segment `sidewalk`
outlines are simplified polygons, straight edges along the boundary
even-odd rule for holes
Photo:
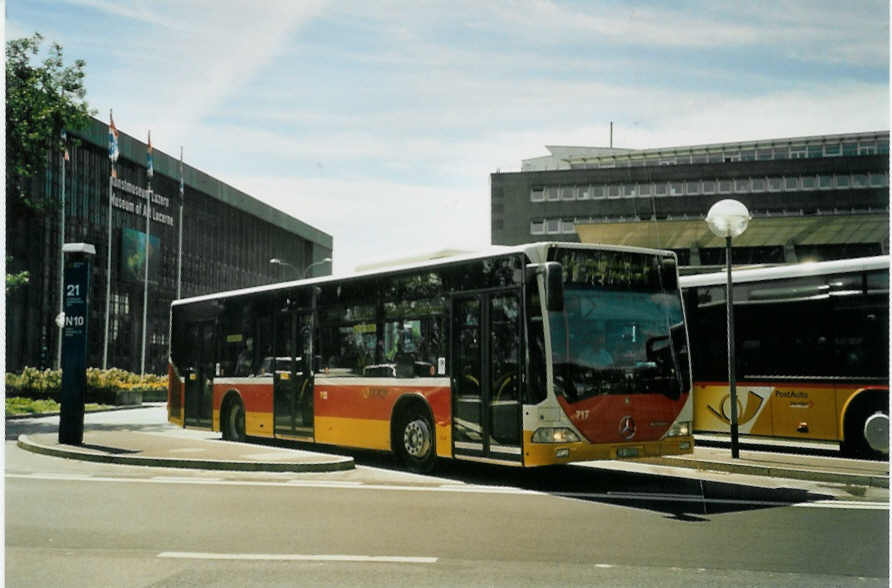
[[[19,435],[18,446],[30,451],[60,457],[108,463],[161,467],[242,471],[291,472],[320,472],[353,469],[355,465],[352,457],[333,455],[312,451],[224,441],[219,438],[219,433],[179,429],[167,431],[143,432],[124,429],[114,430],[96,430],[86,429],[82,446],[59,445],[57,432]],[[635,463],[660,468],[681,468],[693,473],[717,472],[889,489],[889,463],[787,453],[741,450],[739,459],[732,459],[729,448],[697,446],[692,455],[642,459],[618,463],[618,467]]]
[[[84,434],[83,445],[77,446],[59,444],[57,433],[23,434],[18,437],[18,446],[29,451],[59,457],[114,464],[210,470],[280,472],[326,472],[353,469],[355,465],[352,457],[329,455],[323,453],[220,440],[219,434],[203,434],[195,431],[163,432],[142,432],[126,430],[100,431],[87,429]]]
[[[638,460],[644,463],[663,466],[688,468],[704,471],[722,472],[774,478],[781,478],[889,489],[889,461],[870,461],[796,454],[748,450],[740,450],[738,459],[731,458],[731,449],[698,445],[695,449],[693,455],[671,456]]]

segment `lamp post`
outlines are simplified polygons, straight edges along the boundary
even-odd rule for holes
[[[726,298],[728,337],[728,367],[731,411],[731,442],[732,458],[739,458],[738,410],[736,389],[735,366],[735,346],[733,306],[732,259],[732,238],[740,236],[746,229],[749,222],[752,218],[747,209],[741,202],[731,199],[725,199],[716,203],[709,209],[706,219],[709,228],[714,235],[725,238],[726,246],[727,281],[726,287],[727,294]]]
[[[298,269],[293,265],[279,258],[271,258],[269,261],[270,264],[284,266],[290,268],[296,273],[298,272]]]
[[[326,263],[330,263],[332,260],[328,257],[322,259],[315,262],[311,263],[305,268],[304,273],[304,278],[308,277],[311,273],[310,270],[314,267]]]

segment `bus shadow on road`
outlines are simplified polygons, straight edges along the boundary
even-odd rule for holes
[[[626,472],[589,465],[564,465],[525,469],[486,463],[439,459],[430,477],[440,479],[445,483],[457,483],[479,486],[512,488],[557,496],[562,498],[653,511],[682,522],[708,522],[710,516],[836,499],[833,495],[789,487],[771,487],[634,472]],[[397,472],[406,470],[391,454],[378,452],[325,447],[324,452],[353,457],[357,466],[380,468]],[[263,444],[319,451],[318,445],[289,441],[261,440]]]

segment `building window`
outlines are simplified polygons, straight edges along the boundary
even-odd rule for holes
[[[779,191],[783,190],[784,184],[782,177],[768,177],[768,187],[769,191]]]
[[[789,191],[794,190],[799,190],[799,178],[795,176],[786,176],[785,179],[785,189]]]
[[[559,189],[560,199],[564,201],[571,201],[576,199],[575,187],[568,186],[564,186]]]
[[[742,150],[741,153],[741,159],[744,161],[754,161],[755,159],[755,150]]]
[[[716,184],[714,180],[703,180],[702,184],[703,188],[703,194],[711,194],[715,193],[716,188]]]
[[[584,186],[581,186],[578,191],[577,195],[577,199],[582,200],[587,200],[591,199],[592,195],[591,193],[592,187],[588,185]]]
[[[802,145],[794,145],[789,148],[789,159],[797,159],[806,158],[808,153],[806,146]]]
[[[741,161],[740,151],[724,151],[724,162],[734,162]]]
[[[654,184],[655,190],[655,196],[665,196],[667,193],[667,184],[664,182],[658,182]]]
[[[713,152],[708,154],[708,163],[721,163],[724,161],[723,154],[720,152]]]
[[[853,174],[853,187],[858,188],[864,188],[868,187],[868,178],[866,174]]]
[[[530,202],[541,202],[545,201],[545,194],[544,187],[539,186],[531,188],[530,195]]]
[[[637,184],[623,184],[623,193],[625,197],[635,197],[637,194]]]
[[[686,193],[693,195],[700,193],[700,180],[690,180],[686,182]]]
[[[850,176],[846,174],[847,175],[839,175],[835,176],[836,180],[836,184],[837,188],[850,188]]]
[[[875,142],[862,142],[858,144],[858,155],[871,155],[876,154],[877,151]]]
[[[811,189],[815,189],[817,185],[817,181],[816,176],[808,175],[810,176],[802,176],[801,182],[802,188],[807,190]]]
[[[650,196],[653,191],[653,185],[649,183],[638,184],[638,190],[639,196]]]
[[[789,159],[789,149],[786,147],[774,147],[774,159],[778,160]]]
[[[764,192],[766,189],[766,179],[762,177],[753,177],[752,180],[752,192]]]
[[[605,190],[603,185],[594,185],[591,190],[592,198],[595,199],[601,199],[605,197]]]
[[[858,154],[858,147],[857,143],[851,142],[843,143],[842,147],[843,155],[846,156],[853,156]]]
[[[887,185],[887,175],[884,173],[870,173],[870,187],[882,187]]]
[[[620,195],[620,185],[616,184],[612,184],[607,186],[607,190],[608,198],[618,198]]]
[[[719,193],[730,193],[732,189],[732,180],[719,180]]]
[[[561,229],[560,225],[561,223],[560,219],[546,219],[546,230],[548,234],[555,234],[560,233],[560,229]]]
[[[560,197],[557,187],[553,186],[545,187],[546,200],[550,202],[557,201],[561,198]]]
[[[655,166],[659,165],[659,159],[660,158],[651,156],[652,157],[646,157],[645,160],[645,166]]]
[[[807,150],[808,158],[819,158],[823,157],[823,145],[810,145]]]
[[[684,182],[670,182],[670,191],[671,195],[680,195],[684,194]]]
[[[694,154],[692,157],[692,163],[695,164],[704,164],[708,162],[708,156],[705,154]]]
[[[889,154],[889,141],[877,141],[877,153],[880,154],[885,154],[883,155]]]
[[[833,186],[833,176],[830,174],[821,174],[818,179],[818,184],[819,188],[824,189],[831,189]]]
[[[750,178],[738,178],[734,180],[734,184],[735,192],[740,193],[746,192],[750,191]]]
[[[773,159],[773,149],[759,149],[756,153],[757,160],[769,160]]]
[[[545,224],[544,220],[532,220],[530,224],[530,233],[533,235],[538,235],[545,234]]]
[[[565,234],[571,234],[575,233],[575,222],[571,219],[561,219],[561,232]]]
[[[838,143],[834,143],[832,144],[828,144],[824,146],[824,150],[825,156],[830,157],[834,157],[842,155],[842,145]]]

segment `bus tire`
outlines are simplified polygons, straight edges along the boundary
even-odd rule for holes
[[[245,439],[245,413],[243,405],[240,399],[234,397],[227,400],[224,406],[223,415],[221,419],[221,427],[223,434],[223,438],[230,441],[243,442]]]
[[[435,438],[434,427],[427,407],[422,402],[412,402],[400,409],[395,424],[393,439],[394,452],[398,458],[410,471],[418,473],[428,473],[433,469],[436,459]]]
[[[888,408],[884,395],[874,391],[866,391],[854,400],[847,410],[844,421],[844,439],[841,445],[842,454],[848,457],[867,459],[888,459],[888,442],[884,447],[875,440],[879,437],[888,440],[886,435],[888,428]],[[874,446],[870,445],[873,438]]]

